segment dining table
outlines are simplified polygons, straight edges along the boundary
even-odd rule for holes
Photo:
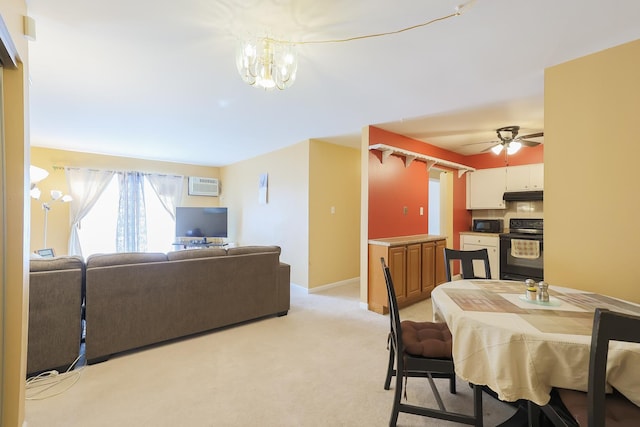
[[[436,286],[431,295],[434,320],[446,322],[453,336],[453,357],[457,376],[470,383],[488,387],[502,400],[507,402],[526,401],[541,405],[548,404],[553,387],[587,391],[591,337],[594,312],[596,307],[640,316],[640,305],[602,294],[548,284],[548,301],[527,299],[525,282],[501,280],[456,280]],[[640,345],[620,342],[610,342],[607,366],[607,385],[614,388],[640,407]]]

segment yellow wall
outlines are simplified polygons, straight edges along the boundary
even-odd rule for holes
[[[368,218],[369,206],[368,202],[369,196],[368,190],[369,186],[369,171],[368,167],[369,161],[369,143],[370,137],[369,133],[370,127],[366,126],[362,128],[360,148],[360,166],[361,171],[360,182],[360,210],[361,214],[360,225],[360,305],[366,308],[368,304]]]
[[[640,266],[637,248],[640,232],[637,164],[640,154],[638,119],[640,112],[640,40],[546,69],[545,75],[545,240],[545,280],[555,284],[594,291],[640,303]]]
[[[0,164],[0,180],[3,196],[0,202],[0,217],[3,229],[0,247],[0,304],[2,311],[0,315],[0,425],[10,427],[23,425],[24,417],[24,377],[26,373],[26,346],[28,314],[28,261],[26,243],[29,237],[29,231],[27,191],[29,154],[27,147],[28,131],[28,48],[26,39],[22,36],[22,16],[26,14],[25,0],[5,0],[0,5],[0,15],[8,30],[8,35],[12,40],[22,61],[16,69],[2,68],[2,95],[0,100],[2,119],[0,138],[4,147],[3,160]]]
[[[227,184],[222,187],[221,204],[229,208],[229,228],[239,245],[260,244],[277,245],[282,248],[281,260],[291,265],[291,282],[311,290],[325,285],[330,285],[358,277],[359,270],[360,182],[359,151],[313,139],[251,159],[221,168],[221,178]],[[268,204],[260,204],[258,200],[258,180],[261,173],[268,173]],[[329,209],[335,205],[336,213],[332,216]]]
[[[291,281],[303,287],[308,287],[308,215],[309,183],[308,172],[309,146],[308,142],[302,142],[286,148],[221,168],[222,191],[221,196],[221,205],[229,207],[229,228],[230,240],[239,245],[277,245],[281,247],[281,261],[291,264]],[[268,173],[268,203],[259,204],[258,193],[259,176],[264,173]]]
[[[360,231],[360,150],[314,140],[310,143],[309,192],[311,196],[309,202],[309,289],[359,277],[360,249],[359,245]]]
[[[191,176],[219,178],[220,170],[216,167],[211,167],[111,156],[35,147],[31,147],[31,164],[43,168],[49,172],[49,176],[38,184],[42,192],[40,201],[31,199],[31,251],[43,248],[44,212],[42,208],[42,202],[50,202],[50,191],[55,189],[68,193],[68,188],[64,170],[59,168],[64,166],[81,167],[111,170],[132,170],[150,173],[163,173],[181,175],[185,176],[184,185],[183,200],[180,206],[219,206],[219,197],[188,196],[188,183],[186,177]],[[47,242],[48,247],[53,247],[57,255],[68,253],[68,242],[70,230],[69,223],[69,208],[68,204],[56,202],[52,204],[48,215]],[[225,186],[222,180],[219,185]]]

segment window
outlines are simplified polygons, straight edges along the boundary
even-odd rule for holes
[[[116,230],[118,211],[119,190],[117,174],[111,181],[93,208],[82,220],[79,235],[84,258],[95,253],[111,253],[116,252]],[[171,216],[162,205],[148,181],[145,178],[144,187],[147,222],[147,252],[167,252],[175,249],[172,245],[175,238],[175,223]]]

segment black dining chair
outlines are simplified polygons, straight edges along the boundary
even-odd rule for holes
[[[613,426],[617,427],[632,426],[638,426],[640,422],[640,408],[614,389],[613,393],[605,394],[606,384],[606,369],[610,341],[620,341],[640,343],[640,317],[597,308],[594,317],[589,366],[588,391],[584,392],[559,388],[552,391],[552,398],[549,404],[539,407],[533,403],[529,404],[531,416],[530,421],[530,426],[540,426],[540,410],[554,426],[561,427],[577,426],[582,427],[594,427]]]
[[[390,347],[390,357],[385,384],[385,389],[389,389],[392,375],[396,377],[394,402],[389,425],[395,427],[400,412],[482,427],[483,423],[482,412],[482,387],[472,385],[474,413],[470,415],[449,411],[446,408],[432,378],[449,378],[451,392],[455,394],[455,387],[451,383],[455,384],[455,374],[452,353],[452,337],[446,323],[400,321],[398,307],[393,282],[389,268],[383,257],[381,260],[389,302],[389,310],[391,329],[389,337]],[[406,403],[402,403],[403,391],[403,379],[406,400],[406,383],[408,377],[426,377],[436,400],[438,409]],[[393,370],[394,362],[397,369]]]
[[[451,281],[453,276],[452,274],[453,268],[452,264],[459,263],[461,274],[463,279],[491,279],[491,273],[487,248],[476,250],[467,250],[467,251],[444,248],[444,252],[445,268],[447,281]],[[477,275],[475,271],[474,261],[479,261],[483,263],[485,275]]]

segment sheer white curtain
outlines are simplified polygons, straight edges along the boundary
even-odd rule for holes
[[[116,248],[117,252],[145,252],[147,249],[147,238],[146,215],[144,192],[144,174],[139,172],[122,172],[118,174],[120,193],[117,225]]]
[[[175,220],[175,207],[181,202],[183,191],[183,176],[148,174],[145,176],[164,207],[171,216],[172,219]]]
[[[79,238],[78,233],[82,218],[90,211],[116,172],[98,170],[69,168],[65,168],[67,182],[71,195],[73,199],[70,204],[70,221],[71,229],[69,241],[68,252],[71,255],[82,255],[82,251]]]

